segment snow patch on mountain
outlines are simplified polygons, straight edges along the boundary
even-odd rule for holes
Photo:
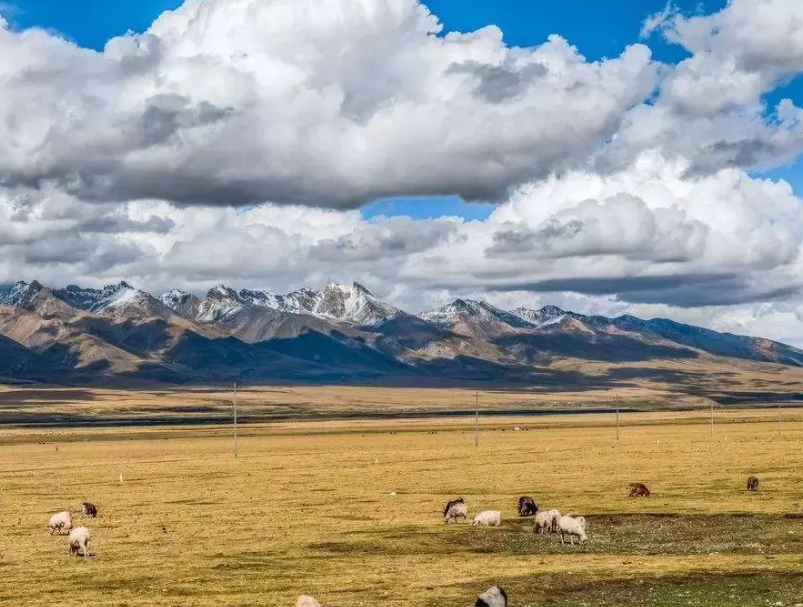
[[[559,323],[567,316],[567,312],[555,306],[549,305],[536,310],[521,307],[512,311],[516,316],[538,327],[543,327]]]

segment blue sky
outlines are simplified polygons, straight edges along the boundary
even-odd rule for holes
[[[427,4],[443,23],[446,31],[470,31],[492,24],[500,26],[508,45],[531,46],[541,44],[550,34],[558,33],[572,43],[590,60],[616,56],[628,45],[639,41],[639,33],[645,17],[663,10],[667,0],[565,0],[561,2],[537,0],[431,0]],[[0,4],[8,7],[3,11],[15,28],[41,27],[57,31],[82,46],[101,49],[109,38],[130,31],[143,31],[161,12],[180,6],[181,0],[124,0],[117,2],[105,0],[17,0]],[[484,219],[494,210],[494,204],[467,204],[454,197],[429,198],[425,205],[420,199],[394,199],[377,201],[363,208],[363,216],[370,217],[381,215],[409,215],[416,218],[426,218],[444,215],[459,215],[469,219]],[[686,57],[683,49],[667,44],[657,34],[647,41],[656,59],[666,62],[676,62]],[[803,194],[803,160],[764,174],[769,177],[787,179],[799,195]],[[726,0],[676,0],[672,3],[686,14],[717,12],[726,4]],[[773,91],[765,100],[771,106],[786,97],[793,99],[797,105],[803,104],[803,77]]]

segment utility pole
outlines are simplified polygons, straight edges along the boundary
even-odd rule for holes
[[[710,407],[710,423],[711,437],[713,440],[714,434],[714,405],[712,400]]]
[[[235,381],[233,388],[233,411],[234,415],[233,420],[233,453],[235,458],[239,457],[238,456],[237,439],[237,384]]]
[[[619,408],[617,405],[616,412],[616,440],[619,441],[620,439],[620,434],[619,413]]]
[[[479,393],[475,389],[475,447],[479,447],[479,408],[478,403]]]
[[[782,436],[781,435],[781,404],[779,400],[778,409],[778,437]]]

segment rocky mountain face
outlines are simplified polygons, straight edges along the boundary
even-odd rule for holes
[[[555,372],[562,361],[588,361],[616,365],[649,361],[714,361],[722,367],[747,362],[803,367],[803,350],[769,340],[721,333],[664,319],[644,320],[630,316],[614,318],[586,316],[552,306],[535,309],[502,310],[485,302],[462,299],[416,316],[378,299],[358,282],[348,285],[330,283],[320,290],[304,289],[283,295],[266,290],[233,289],[219,284],[202,297],[176,289],[155,297],[124,282],[97,289],[69,286],[54,290],[35,282],[0,286],[0,380],[75,382],[132,378],[174,382],[234,380],[312,382],[401,382],[408,384],[488,382],[527,384],[546,381],[577,381],[577,377]]]

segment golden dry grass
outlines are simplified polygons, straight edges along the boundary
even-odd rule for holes
[[[228,427],[81,430],[5,429],[0,434],[0,516],[5,548],[0,557],[0,603],[6,605],[160,605],[193,606],[292,605],[297,594],[312,592],[325,605],[470,605],[474,595],[495,581],[507,586],[515,605],[537,605],[539,588],[553,588],[556,605],[580,605],[558,591],[570,583],[601,584],[600,598],[608,595],[603,584],[692,575],[737,575],[729,583],[746,583],[738,574],[769,574],[772,587],[803,581],[781,575],[799,573],[803,549],[803,520],[781,516],[802,513],[803,424],[800,411],[786,411],[783,436],[778,438],[774,411],[718,412],[713,442],[705,413],[624,414],[620,442],[615,441],[614,415],[483,418],[480,449],[474,449],[471,419],[275,423],[242,427],[239,458],[233,459]],[[514,514],[521,494],[533,495],[541,506],[590,515],[590,543],[583,549],[562,548],[554,538],[536,538]],[[50,514],[67,507],[77,513],[84,498],[98,504],[100,518],[86,522],[93,532],[95,557],[85,561],[67,556],[66,537],[49,537],[45,527]],[[463,494],[472,512],[487,508],[503,510],[504,528],[486,529],[441,525],[439,512],[445,499]],[[655,492],[648,500],[625,498],[628,481],[644,480]],[[673,513],[683,516],[652,535],[653,519],[624,514]],[[761,492],[749,495],[742,489],[748,474],[761,477]],[[674,530],[707,529],[702,538],[674,536]],[[704,526],[683,515],[723,515]],[[735,513],[758,513],[750,522],[752,537]]]

